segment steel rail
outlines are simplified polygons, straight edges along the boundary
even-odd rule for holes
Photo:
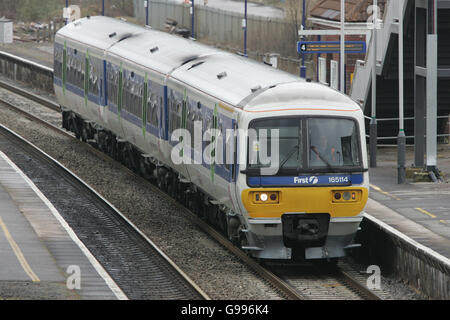
[[[10,129],[1,124],[0,125],[0,131],[5,133],[17,141],[20,141],[26,148],[35,152],[45,161],[52,164],[57,171],[61,173],[64,177],[74,185],[78,185],[81,190],[90,194],[90,197],[94,198],[99,205],[106,207],[115,214],[115,218],[123,225],[122,229],[131,230],[134,238],[139,238],[156,252],[168,266],[186,282],[203,300],[210,300],[209,296],[196,284],[152,241],[141,231],[126,217],[107,200],[88,185],[70,170],[66,168],[58,161],[32,143]],[[58,132],[75,139],[75,137],[49,123],[30,114],[26,116],[37,121]],[[26,111],[21,110],[20,114],[27,114]],[[7,107],[18,108],[10,104]]]
[[[352,288],[367,300],[382,300],[382,298],[377,295],[372,291],[364,285],[359,282],[355,279],[347,272],[341,269],[338,269],[338,274],[343,277],[344,281],[348,286]]]
[[[10,60],[23,65],[30,66],[30,69],[33,68],[38,70],[42,72],[42,73],[53,74],[53,68],[44,65],[33,61],[13,54],[5,51],[0,51],[0,58]]]
[[[60,105],[55,102],[52,101],[35,94],[29,92],[24,89],[21,88],[2,81],[0,81],[0,87],[17,94],[38,103],[55,111],[56,111],[60,112],[61,110]]]

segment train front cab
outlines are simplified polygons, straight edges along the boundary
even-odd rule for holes
[[[260,118],[250,122],[249,129],[255,129],[257,137],[253,142],[249,134],[247,145],[247,160],[246,169],[242,171],[245,175],[246,185],[241,194],[242,201],[247,213],[246,244],[242,247],[249,250],[254,257],[265,259],[331,259],[346,256],[345,250],[354,246],[353,240],[362,219],[361,215],[368,198],[368,177],[365,147],[361,142],[364,137],[360,122],[351,117],[311,116]],[[279,148],[278,169],[275,174],[263,175],[263,168],[270,166],[267,160],[274,161],[271,157],[271,130],[278,129],[279,139]],[[262,164],[261,145],[268,140],[266,161]],[[267,140],[260,134],[261,130],[266,130]]]

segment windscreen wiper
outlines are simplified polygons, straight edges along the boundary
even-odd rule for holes
[[[281,169],[284,165],[287,162],[297,149],[299,149],[300,145],[300,143],[299,143],[293,147],[289,152],[288,154],[283,160],[280,165],[279,169]]]

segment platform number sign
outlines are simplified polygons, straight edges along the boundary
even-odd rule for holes
[[[340,53],[340,41],[299,41],[297,44],[298,48],[297,49],[298,53],[307,54],[317,54],[336,53]],[[366,53],[366,41],[345,41],[345,53]]]
[[[301,43],[300,50],[302,53],[306,52],[307,48],[307,47],[305,43],[303,43],[302,45]]]

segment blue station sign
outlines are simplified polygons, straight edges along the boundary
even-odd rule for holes
[[[307,54],[317,54],[336,53],[340,53],[341,46],[340,41],[298,41],[297,44],[297,49],[298,53]],[[345,53],[366,53],[366,41],[345,41]]]

